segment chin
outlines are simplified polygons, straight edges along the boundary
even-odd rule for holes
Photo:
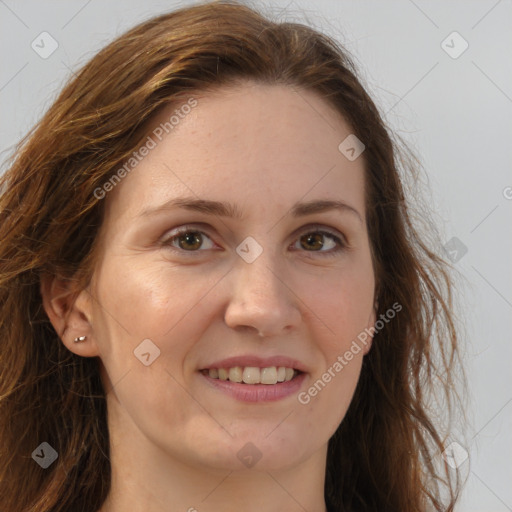
[[[215,469],[234,471],[246,470],[263,471],[274,471],[285,470],[298,464],[312,454],[312,446],[306,435],[301,439],[290,436],[285,432],[277,433],[277,430],[269,434],[272,430],[258,431],[253,430],[246,433],[231,437],[228,434],[222,442],[210,441],[199,456],[203,459],[203,463]]]

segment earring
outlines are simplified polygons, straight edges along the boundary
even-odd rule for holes
[[[82,336],[78,337],[74,339],[74,343],[77,343],[85,341],[87,337],[85,336]]]

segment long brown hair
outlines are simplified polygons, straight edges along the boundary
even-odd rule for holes
[[[414,512],[453,510],[460,487],[441,457],[447,440],[426,404],[431,391],[440,388],[448,412],[456,403],[453,379],[458,350],[451,300],[452,281],[446,263],[425,242],[412,222],[402,180],[414,175],[417,164],[405,154],[357,77],[353,62],[339,43],[302,24],[273,22],[253,8],[230,0],[189,6],[145,21],[103,48],[69,83],[39,123],[20,143],[0,183],[0,469],[0,501],[3,512],[97,511],[106,498],[110,483],[109,445],[105,399],[96,358],[80,358],[66,349],[43,311],[39,284],[43,275],[65,276],[85,286],[93,273],[103,202],[94,194],[137,147],[142,126],[165,105],[179,103],[183,97],[246,80],[269,84],[282,84],[316,93],[344,117],[365,147],[367,222],[377,282],[378,317],[396,302],[403,306],[399,314],[376,334],[371,351],[364,359],[360,380],[346,416],[329,443],[325,487],[325,501],[332,510]],[[58,459],[47,469],[41,469],[30,457],[40,442],[48,442],[58,453]]]

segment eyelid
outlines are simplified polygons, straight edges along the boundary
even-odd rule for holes
[[[295,231],[291,236],[298,237],[310,233],[320,233],[332,237],[338,245],[336,248],[328,251],[302,251],[308,253],[327,255],[334,255],[343,250],[351,247],[344,234],[334,229],[318,223],[313,223],[304,226]],[[202,223],[196,223],[192,224],[186,224],[168,231],[159,244],[164,247],[169,248],[183,254],[197,253],[204,252],[204,250],[188,251],[172,246],[170,242],[177,237],[188,232],[197,232],[208,237],[213,243],[217,245],[209,233],[209,225]]]
[[[345,235],[337,229],[331,228],[323,224],[313,223],[302,227],[294,233],[294,236],[305,234],[312,232],[320,232],[324,234],[328,234],[334,237],[339,239],[345,246],[349,246],[348,242]]]
[[[208,233],[208,228],[204,224],[198,223],[200,224],[189,224],[183,225],[168,231],[161,241],[160,244],[164,246],[169,247],[176,249],[181,252],[202,252],[200,251],[187,251],[181,250],[171,246],[170,242],[177,237],[185,233],[192,232],[197,232],[203,235],[208,236],[213,243],[214,241]]]
[[[351,248],[344,234],[338,231],[320,224],[309,224],[296,231],[293,236],[298,237],[311,233],[317,233],[328,236],[334,240],[336,244],[336,247],[327,251],[300,251],[306,254],[308,258],[315,257],[312,255],[320,255],[320,257],[334,257]],[[294,243],[295,243],[299,240],[297,239]]]

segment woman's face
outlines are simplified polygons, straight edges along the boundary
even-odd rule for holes
[[[340,116],[314,94],[286,86],[246,84],[203,95],[193,95],[198,104],[192,108],[173,107],[159,113],[143,143],[148,148],[138,152],[137,165],[105,195],[106,211],[101,233],[101,257],[91,282],[91,335],[103,364],[111,427],[188,465],[228,469],[251,467],[274,469],[295,466],[315,455],[325,456],[327,442],[344,417],[358,381],[363,357],[371,344],[355,349],[353,341],[374,322],[374,277],[365,217],[363,158],[347,158],[338,147],[352,132]],[[267,384],[239,383],[235,380],[274,382],[292,373],[278,367],[301,369],[301,373],[290,381]],[[204,374],[224,366],[233,382]],[[322,208],[321,201],[335,201],[346,206]],[[169,122],[176,109],[181,114]]]

